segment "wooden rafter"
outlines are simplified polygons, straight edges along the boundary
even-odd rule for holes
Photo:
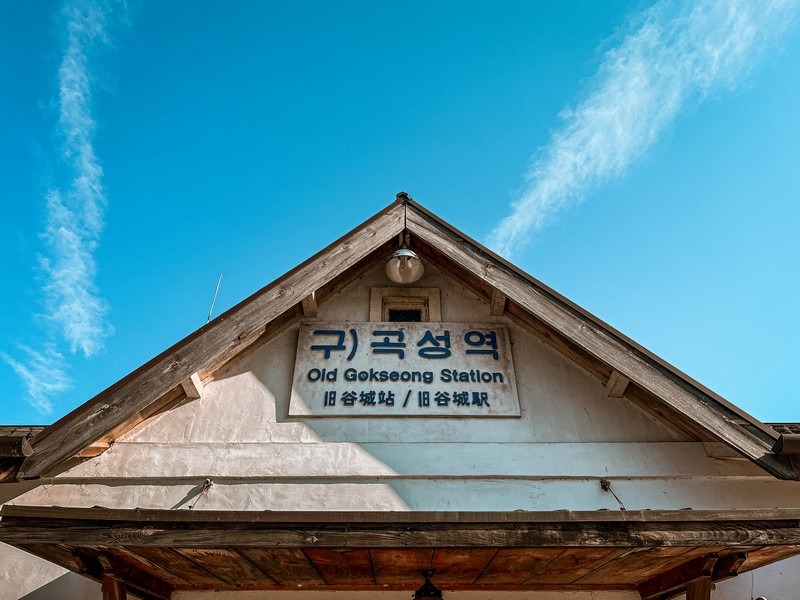
[[[595,318],[566,301],[534,279],[504,261],[418,206],[410,205],[407,218],[409,230],[462,268],[472,273],[567,339],[578,348],[626,375],[629,380],[656,397],[667,407],[710,436],[729,445],[778,478],[795,480],[799,477],[790,460],[776,455],[771,451],[777,435],[765,426],[734,407],[696,387],[683,376]],[[754,432],[733,421],[735,416],[753,426]]]
[[[31,442],[33,453],[5,470],[7,478],[23,479],[34,478],[54,473],[72,457],[80,454],[97,441],[106,443],[152,415],[201,392],[198,382],[231,360],[301,318],[314,314],[320,297],[370,262],[372,254],[390,245],[404,229],[404,215],[415,242],[440,256],[444,266],[454,265],[473,288],[483,289],[493,314],[504,314],[535,329],[568,357],[577,360],[587,357],[581,365],[609,386],[609,395],[621,394],[694,436],[723,442],[780,479],[799,479],[791,458],[772,452],[777,434],[583,310],[464,235],[404,196],[357,228],[281,278],[223,314],[40,433]]]
[[[254,339],[251,332],[264,330],[268,323],[294,306],[298,306],[304,298],[357,263],[364,257],[383,244],[386,238],[398,235],[403,229],[403,205],[396,202],[364,224],[276,281],[220,316],[40,433],[33,441],[34,453],[23,462],[17,475],[19,479],[40,477],[56,468],[85,447],[112,430],[121,422],[142,420],[138,415],[147,416],[149,406],[198,371],[223,360],[234,349],[245,349],[244,339]]]

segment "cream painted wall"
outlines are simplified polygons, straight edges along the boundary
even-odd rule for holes
[[[712,458],[719,448],[688,440],[625,400],[608,398],[601,383],[506,318],[491,316],[487,304],[430,264],[419,286],[441,288],[443,322],[503,322],[510,330],[522,417],[497,419],[439,418],[288,418],[288,401],[299,327],[291,326],[270,342],[247,354],[205,387],[202,398],[151,419],[118,440],[110,449],[27,491],[22,488],[0,500],[22,504],[130,508],[270,510],[574,510],[619,509],[616,499],[598,485],[601,476],[611,480],[614,491],[628,509],[800,507],[800,483],[777,481],[747,460]],[[388,285],[380,265],[320,306],[318,321],[368,321],[369,288]],[[536,600],[622,600],[636,595],[616,593],[568,593],[524,594]],[[0,575],[8,583],[26,563],[7,547],[0,549]],[[773,567],[769,573],[780,573],[781,582],[768,588],[770,600],[798,580],[796,568]],[[521,594],[451,593],[447,600],[513,600]],[[344,593],[292,592],[290,600],[336,600]],[[235,598],[276,598],[287,593],[240,593]],[[26,581],[60,576],[58,571],[45,573],[47,565]],[[212,594],[178,594],[187,600],[211,598]],[[206,495],[198,496],[207,477],[214,482]],[[380,598],[408,598],[408,593],[383,593]],[[740,597],[739,588],[731,587],[730,597]],[[223,600],[232,594],[214,594],[215,600]]]

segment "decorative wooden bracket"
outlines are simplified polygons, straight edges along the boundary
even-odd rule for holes
[[[642,600],[665,600],[681,594],[687,591],[687,587],[692,583],[707,579],[710,585],[714,567],[719,557],[717,553],[711,553],[699,557],[677,566],[641,583],[638,587]],[[701,596],[696,596],[697,600]]]
[[[736,553],[720,558],[717,553],[709,553],[677,566],[639,584],[638,589],[642,600],[667,600],[685,593],[687,600],[710,600],[713,583],[737,576],[740,568],[747,558],[747,553]]]
[[[316,297],[316,292],[312,292],[303,298],[301,303],[304,317],[309,318],[316,318],[318,314],[318,307]]]
[[[171,597],[173,589],[169,584],[132,564],[111,554],[100,552],[92,553],[77,551],[72,554],[79,573],[83,574],[101,582],[102,595],[103,600],[127,600],[129,588],[138,597],[148,600],[166,600]]]
[[[187,399],[198,399],[201,397],[203,389],[203,384],[198,373],[194,372],[188,379],[181,381],[181,386]]]
[[[492,297],[491,299],[490,314],[496,316],[502,316],[505,312],[505,307],[507,296],[501,292],[496,289],[493,289]]]
[[[629,379],[616,370],[613,370],[606,384],[607,391],[607,395],[612,398],[622,398],[630,382]]]

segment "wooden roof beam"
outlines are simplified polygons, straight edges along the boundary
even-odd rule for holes
[[[721,411],[732,412],[732,407],[723,405],[699,390],[694,390],[685,379],[677,376],[638,348],[559,297],[525,274],[444,224],[440,220],[412,202],[408,204],[407,223],[411,232],[447,256],[458,265],[475,274],[547,325],[560,333],[584,351],[623,373],[632,382],[653,393],[662,402],[712,437],[729,445],[778,478],[796,480],[800,477],[788,458],[775,455],[771,449],[774,439],[767,440],[767,434],[757,435],[734,423],[723,415]]]
[[[403,230],[404,207],[402,202],[395,202],[371,219],[335,242],[310,259],[209,323],[58,421],[38,435],[33,441],[34,453],[24,461],[17,475],[19,479],[37,478],[54,470],[95,440],[102,438],[122,423],[132,422],[154,402],[197,372],[219,362],[242,342],[238,337],[243,333],[265,328],[269,322],[298,304],[304,298],[358,263],[364,257]]]

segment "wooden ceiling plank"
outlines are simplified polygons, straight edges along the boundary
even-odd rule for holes
[[[325,581],[330,585],[345,585],[349,584],[366,585],[374,584],[373,570],[368,550],[364,548],[354,549],[336,549],[306,548],[305,552]]]
[[[431,568],[433,549],[407,549],[403,548],[397,549],[372,549],[370,553],[374,575],[375,584],[421,585],[424,581],[419,571]],[[434,578],[439,581],[438,572]]]
[[[525,584],[544,583],[573,583],[584,576],[626,553],[626,549],[602,548],[586,547],[582,548],[569,548],[565,549],[551,561],[525,582]]]
[[[153,576],[157,577],[174,586],[188,585],[190,582],[166,569],[137,552],[138,548],[118,546],[109,551],[134,565],[143,571],[150,572]]]
[[[739,572],[747,571],[758,568],[789,557],[800,555],[800,545],[788,545],[784,546],[772,546],[748,549],[747,554],[747,558],[741,567]]]
[[[240,554],[247,558],[279,585],[307,586],[312,585],[324,585],[325,583],[302,550],[297,548],[277,548],[242,547],[238,549]]]
[[[651,571],[657,572],[669,568],[674,562],[676,558],[687,553],[688,547],[656,547],[635,549],[614,560],[610,561],[603,566],[576,580],[576,584],[593,584],[597,583],[612,584],[624,583],[629,584],[636,584],[643,579],[647,578]]]
[[[563,548],[520,548],[516,549],[500,549],[477,580],[476,584],[510,583],[522,584],[562,552]]]
[[[227,584],[222,580],[170,548],[136,546],[136,552],[141,556],[186,581],[191,582],[192,586],[210,586],[214,588]]]
[[[252,581],[256,582],[263,580],[273,581],[257,568],[233,549],[223,548],[174,548],[175,551],[194,563],[228,584],[232,587],[236,587],[244,581]]]
[[[436,571],[436,582],[451,585],[471,585],[478,579],[498,550],[494,548],[438,548],[434,550],[430,568]]]

